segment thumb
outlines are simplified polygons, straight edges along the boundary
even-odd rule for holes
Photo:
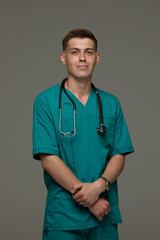
[[[72,194],[74,194],[77,190],[82,188],[82,184],[81,183],[76,185],[75,185],[71,191]]]

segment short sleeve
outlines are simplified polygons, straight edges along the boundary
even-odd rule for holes
[[[33,106],[33,126],[32,130],[33,148],[33,158],[40,161],[40,157],[39,153],[45,153],[49,154],[58,155],[59,157],[59,149],[58,147],[56,134],[53,120],[51,116],[51,114],[48,102],[46,96],[40,95],[38,95],[35,99]]]
[[[126,155],[131,153],[134,152],[134,148],[133,148],[131,139],[126,122],[124,117],[120,103],[118,99],[119,98],[115,98],[117,99],[116,112],[115,126],[114,133],[114,138],[113,145],[110,157],[112,157],[115,155],[120,154],[124,154]]]

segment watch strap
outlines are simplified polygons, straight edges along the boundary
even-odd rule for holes
[[[107,192],[111,187],[111,183],[103,176],[99,177],[105,181],[106,188]]]

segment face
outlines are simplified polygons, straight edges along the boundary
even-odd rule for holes
[[[73,38],[68,41],[68,45],[66,51],[61,54],[61,59],[62,63],[66,65],[68,72],[68,77],[71,77],[79,79],[87,79],[92,77],[92,74],[97,63],[98,65],[99,61],[99,57],[100,59],[99,53],[96,53],[95,49],[95,45],[92,39],[88,38]]]

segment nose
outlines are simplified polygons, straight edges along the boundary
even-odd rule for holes
[[[82,61],[86,61],[85,53],[81,52],[79,56],[79,60]]]

